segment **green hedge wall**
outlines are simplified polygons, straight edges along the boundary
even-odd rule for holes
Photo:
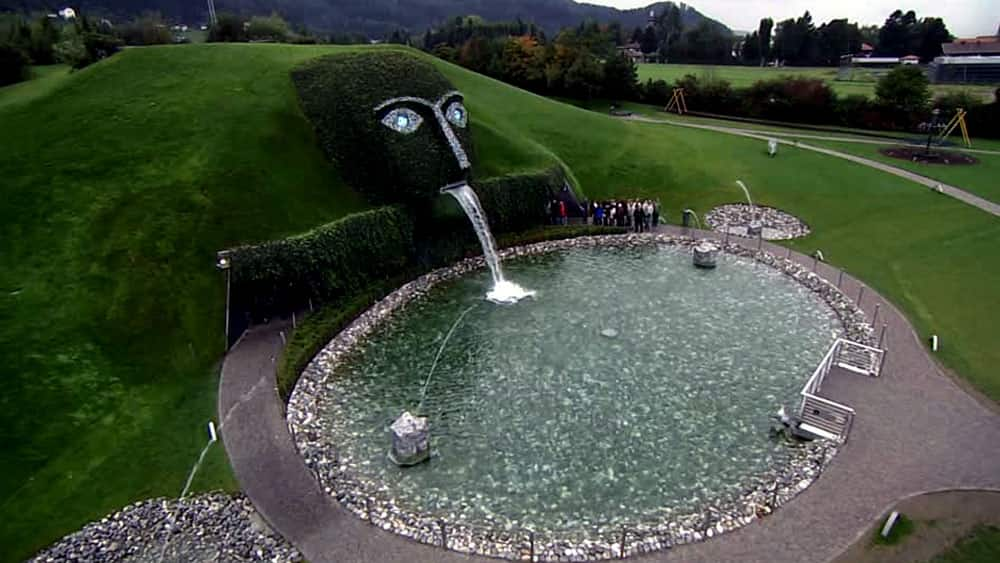
[[[413,223],[405,211],[396,207],[383,207],[373,210],[351,215],[303,234],[280,240],[234,249],[231,255],[231,275],[233,311],[248,313],[255,319],[303,308],[312,300],[318,302],[333,300],[354,293],[376,281],[390,278],[413,263]]]
[[[412,204],[436,196],[442,186],[464,179],[466,175],[461,169],[433,113],[419,104],[403,104],[423,117],[423,124],[413,133],[405,134],[392,130],[381,123],[384,114],[376,114],[374,108],[386,100],[397,97],[410,96],[436,101],[444,94],[456,88],[428,62],[409,53],[385,50],[327,56],[309,62],[291,72],[304,113],[312,123],[321,146],[329,158],[335,161],[346,181],[354,188],[376,202],[385,203],[403,202]],[[473,153],[469,128],[451,127],[469,155]]]
[[[557,166],[542,172],[507,175],[472,184],[491,225],[492,230],[496,233],[519,231],[538,226],[546,223],[545,205],[562,189],[566,181],[562,168]]]

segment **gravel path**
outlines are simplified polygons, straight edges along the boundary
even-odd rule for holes
[[[881,304],[878,324],[887,323],[885,375],[878,379],[833,374],[824,387],[824,395],[855,407],[858,415],[849,440],[818,481],[778,511],[739,530],[711,540],[637,558],[644,561],[750,561],[773,562],[827,561],[835,557],[868,529],[873,521],[899,499],[925,491],[967,487],[1000,489],[1000,418],[991,403],[971,397],[931,358],[903,315],[868,287],[860,303],[872,318],[876,303]],[[273,324],[253,329],[231,350],[223,365],[219,403],[224,442],[239,482],[260,513],[310,561],[369,562],[411,561],[416,562],[489,561],[411,542],[368,525],[330,500],[301,461],[287,428],[283,408],[275,388],[275,357],[281,350],[280,325]],[[722,235],[667,226],[661,232],[721,239]],[[844,274],[842,287],[848,296],[858,296],[863,284]],[[817,273],[837,284],[840,271],[820,262]],[[790,257],[812,268],[813,258],[791,252]],[[788,252],[782,247],[763,242],[763,248],[781,256]],[[755,247],[757,241],[733,238],[729,241]]]
[[[707,130],[766,141],[774,138],[778,143],[837,157],[895,175],[932,189],[940,186],[943,193],[996,216],[1000,216],[1000,204],[994,203],[957,187],[881,162],[831,149],[783,139],[777,134],[730,127],[688,123],[664,119],[659,119],[634,115],[626,118],[633,121]],[[832,141],[844,140],[843,138],[815,136],[812,139]]]

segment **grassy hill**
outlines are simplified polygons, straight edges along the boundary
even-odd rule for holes
[[[178,494],[204,440],[206,421],[214,417],[215,387],[223,343],[224,284],[212,265],[215,250],[297,232],[366,207],[322,157],[296,102],[287,72],[313,56],[349,48],[275,45],[193,45],[129,50],[67,78],[31,99],[4,105],[10,90],[0,90],[0,196],[0,351],[5,392],[0,398],[0,430],[5,446],[0,456],[0,560],[17,560],[90,520],[139,498]],[[891,176],[814,153],[785,149],[777,160],[768,159],[760,143],[712,133],[625,122],[532,95],[438,60],[434,62],[465,94],[473,123],[479,178],[563,161],[588,196],[650,196],[660,198],[671,220],[686,206],[703,213],[715,204],[740,199],[734,180],[743,179],[762,203],[780,206],[808,220],[816,234],[795,244],[802,251],[821,247],[828,258],[872,283],[906,310],[922,333],[942,335],[942,359],[994,398],[1000,398],[997,337],[1000,220]],[[235,488],[220,447],[214,449],[195,489]]]

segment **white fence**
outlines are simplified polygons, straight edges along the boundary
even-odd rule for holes
[[[883,350],[844,339],[838,339],[832,345],[800,392],[802,398],[798,412],[800,423],[799,428],[826,439],[842,442],[846,440],[854,421],[855,411],[851,407],[828,399],[820,395],[824,381],[833,367],[838,367],[854,373],[874,377],[881,375],[885,357]]]

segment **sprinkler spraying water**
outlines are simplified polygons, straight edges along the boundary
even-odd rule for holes
[[[741,180],[737,180],[735,183],[741,187],[746,197],[748,203],[750,207],[751,217],[750,221],[747,227],[747,236],[759,236],[762,232],[762,225],[759,213],[751,198],[749,189]]]

